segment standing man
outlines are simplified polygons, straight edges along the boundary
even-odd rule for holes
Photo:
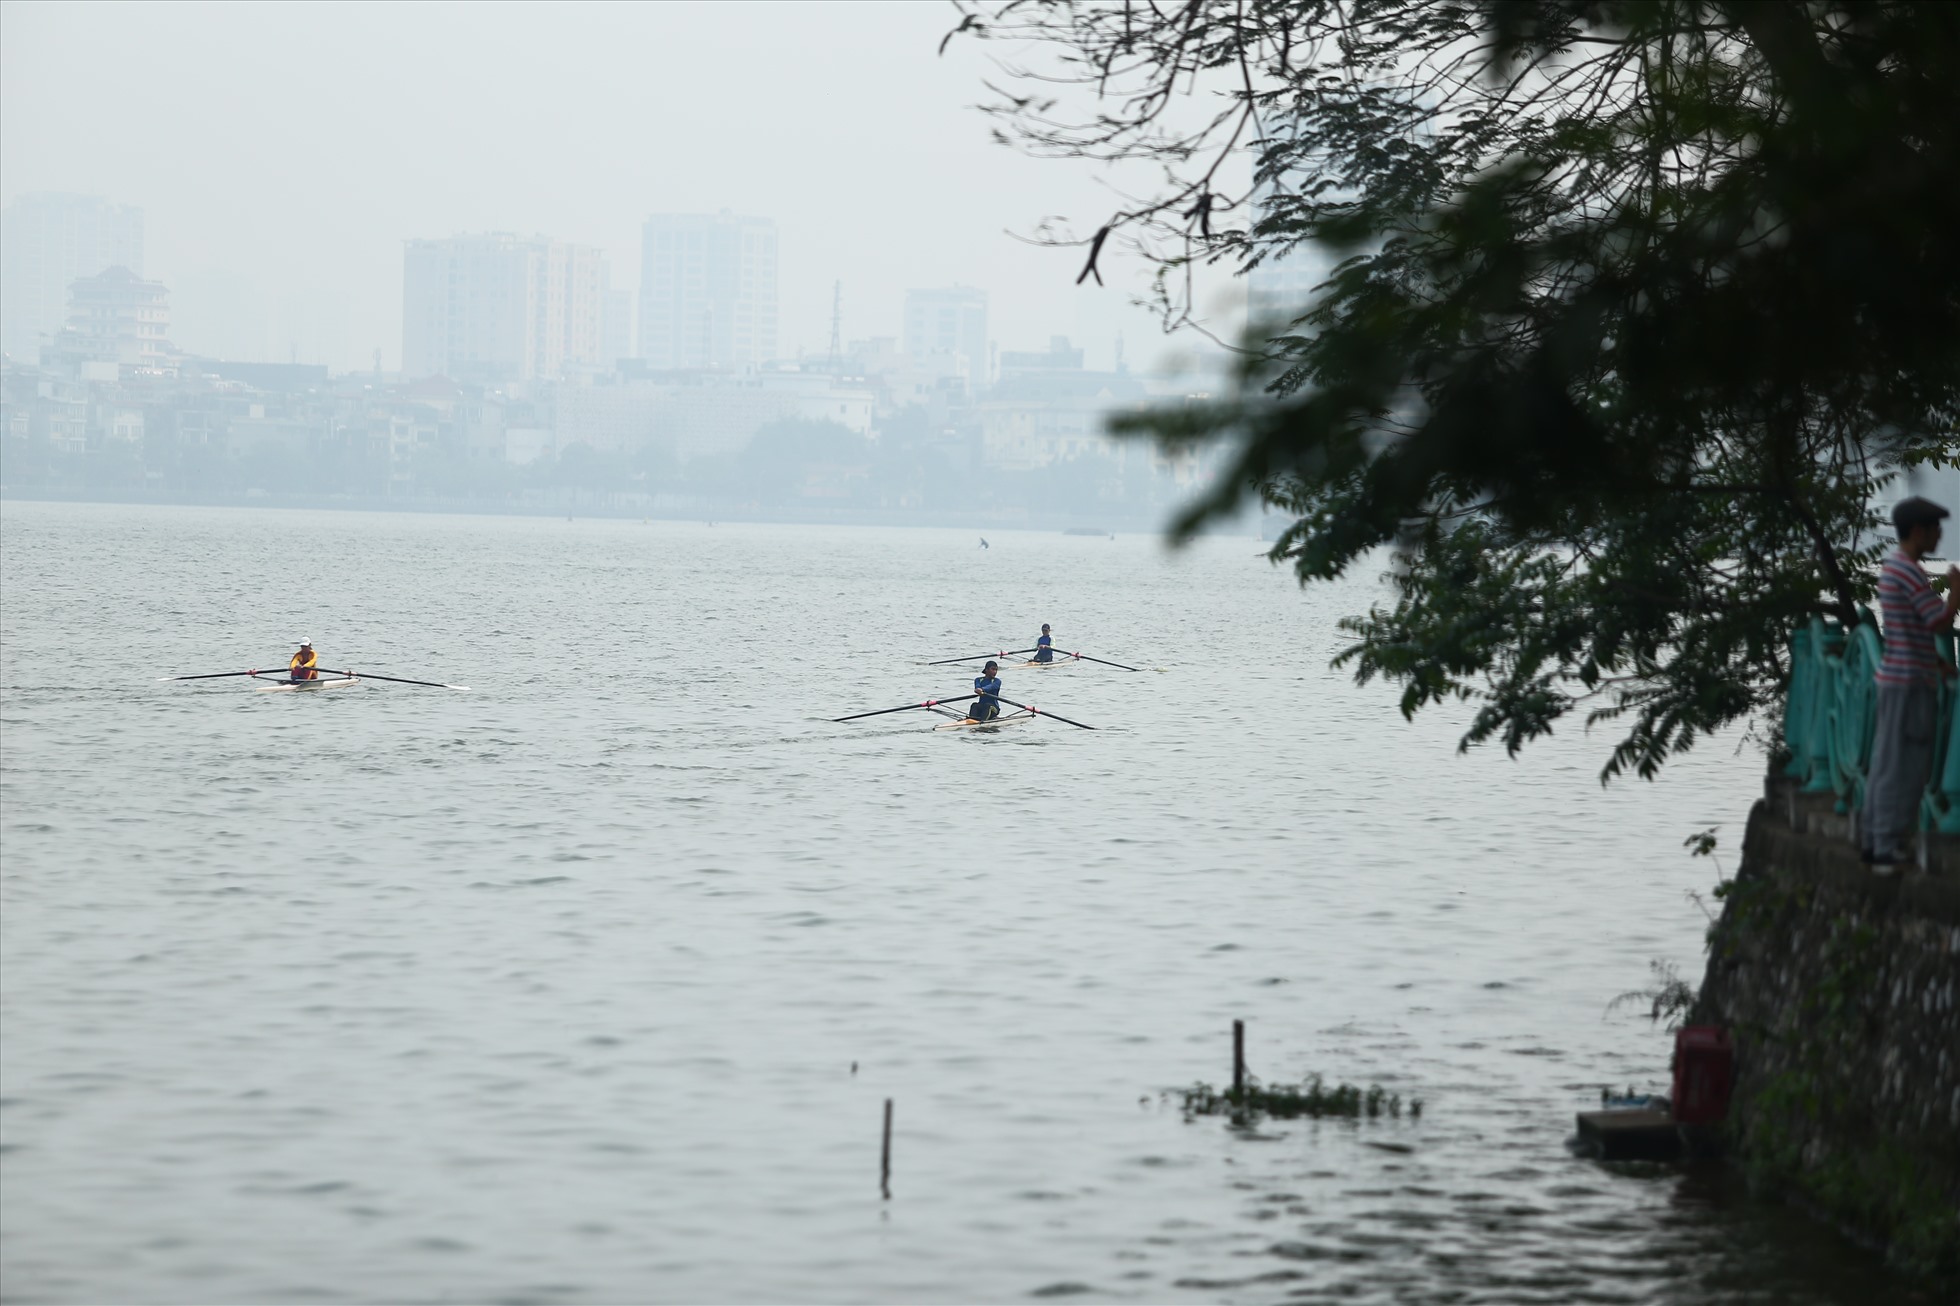
[[[968,714],[968,719],[981,723],[993,720],[999,715],[1000,708],[998,697],[1002,687],[997,662],[990,660],[985,665],[982,675],[973,681],[973,687],[978,696],[971,706]]]
[[[1049,623],[1043,623],[1037,643],[1035,655],[1033,659],[1036,663],[1048,663],[1053,661],[1053,650]]]
[[[295,682],[313,680],[318,678],[317,658],[309,639],[303,639],[300,643],[297,651],[292,657],[289,664],[290,680]]]
[[[1939,545],[1947,509],[1917,496],[1898,503],[1892,514],[1901,545],[1883,563],[1878,589],[1883,615],[1885,652],[1876,674],[1875,731],[1867,776],[1861,838],[1868,861],[1882,875],[1907,858],[1902,845],[1916,827],[1920,801],[1930,772],[1936,724],[1940,668],[1934,642],[1935,631],[1949,625],[1960,608],[1960,567],[1948,566],[1945,602],[1931,587],[1920,560]]]

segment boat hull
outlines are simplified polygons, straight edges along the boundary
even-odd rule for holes
[[[936,731],[971,730],[992,730],[1021,722],[1033,720],[1034,716],[1027,714],[1015,714],[984,722],[979,722],[969,719],[945,722],[931,727]]]
[[[346,687],[361,683],[358,677],[341,677],[292,682],[284,682],[257,686],[257,692],[308,692]]]

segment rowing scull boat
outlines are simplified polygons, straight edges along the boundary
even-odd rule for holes
[[[237,677],[274,679],[277,683],[255,686],[260,692],[289,691],[305,689],[336,688],[373,681],[467,691],[467,686],[389,676],[371,672],[359,676],[349,669],[316,668],[317,679],[302,681],[278,679],[288,674],[285,669],[250,670],[167,677],[161,677],[160,681],[198,681]]]
[[[941,666],[1001,659],[1003,665],[1012,668],[1038,669],[1087,662],[1133,672],[1143,669],[1091,656],[1085,653],[1054,649],[1052,661],[1038,662],[1031,659],[1017,664],[1006,664],[1003,659],[1019,654],[1033,653],[1038,650],[1032,649],[1008,650],[995,654],[987,654],[938,660],[926,663],[927,666]]]
[[[981,697],[976,692],[943,699],[929,699],[922,702],[854,714],[834,720],[840,723],[911,710],[924,710],[950,719],[943,724],[932,726],[932,730],[975,729],[989,729],[1021,721],[1044,717],[1084,729],[1095,728],[1029,705],[998,697],[998,703],[1021,710],[981,722],[966,716],[962,710],[952,708],[950,704],[970,701]]]
[[[967,729],[978,730],[988,730],[1002,726],[1032,720],[1039,714],[1031,711],[1020,711],[994,717],[986,721],[980,721],[963,715],[956,710],[936,706],[928,710],[936,714],[948,717],[948,721],[931,727],[934,731]]]

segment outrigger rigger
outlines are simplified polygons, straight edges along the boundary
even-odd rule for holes
[[[948,719],[944,723],[933,726],[934,730],[981,729],[988,730],[1041,717],[1089,730],[1096,728],[1047,711],[1000,697],[997,692],[992,695],[999,703],[1020,710],[979,720],[964,709],[956,709],[950,705],[975,701],[983,697],[980,693],[965,694],[943,699],[935,699],[833,719],[839,723],[912,710],[923,710]]]

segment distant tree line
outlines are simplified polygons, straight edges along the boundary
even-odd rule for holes
[[[594,499],[683,501],[705,510],[999,510],[1079,514],[1092,523],[1102,511],[1166,510],[1179,498],[1179,488],[1154,472],[1142,449],[1111,456],[1090,451],[1031,471],[988,469],[976,439],[929,431],[923,409],[909,409],[892,416],[874,440],[832,421],[789,419],[768,423],[738,453],[678,459],[670,447],[655,441],[633,450],[602,451],[580,443],[520,465],[439,439],[416,447],[404,457],[359,433],[228,450],[155,430],[141,443],[101,440],[85,452],[57,453],[44,441],[10,438],[0,450],[0,478],[11,485],[87,493],[228,498],[271,496],[444,499],[495,503]]]

